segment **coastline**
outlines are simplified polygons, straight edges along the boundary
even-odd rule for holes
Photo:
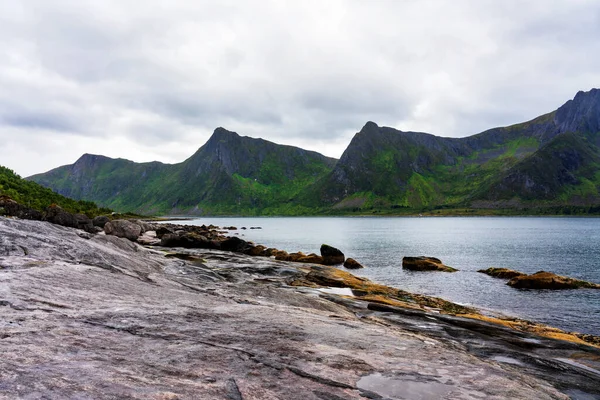
[[[546,338],[524,321],[492,321],[479,314],[458,316],[455,311],[474,311],[442,300],[412,294],[364,280],[336,268],[281,261],[215,250],[145,248],[133,242],[112,236],[91,234],[42,222],[0,218],[2,304],[8,312],[1,331],[4,361],[0,365],[3,384],[17,398],[32,392],[34,380],[48,393],[67,397],[86,386],[100,398],[111,393],[125,393],[133,398],[192,398],[190,393],[204,393],[209,398],[231,398],[232,393],[253,398],[277,398],[281,389],[298,396],[280,398],[396,398],[410,393],[388,393],[394,382],[403,382],[418,394],[437,388],[430,398],[441,398],[442,394],[459,393],[465,397],[534,398],[581,398],[585,395],[600,396],[600,349],[546,326]],[[146,378],[154,373],[178,384],[168,389]],[[345,287],[353,290],[352,297],[322,292],[325,287]],[[130,381],[119,375],[113,356],[123,358]],[[53,381],[56,374],[71,384],[68,388],[59,387]],[[189,261],[166,256],[164,251],[188,255]],[[122,350],[115,352],[100,343],[106,339]],[[84,371],[81,377],[74,376],[73,365]],[[214,352],[207,360],[195,351]],[[129,345],[149,342],[136,350]],[[251,373],[257,365],[261,365],[258,376]],[[96,391],[109,382],[106,392]],[[282,383],[281,375],[294,379]],[[105,372],[90,370],[101,365]],[[40,373],[39,364],[48,366]]]
[[[446,219],[384,218],[309,217],[265,218],[207,218],[181,223],[190,224],[212,224],[222,226],[234,225],[240,229],[226,233],[270,247],[292,251],[318,252],[320,244],[326,243],[334,245],[367,267],[351,272],[382,284],[401,288],[407,291],[440,297],[453,302],[512,317],[533,321],[571,331],[600,335],[600,319],[587,317],[596,313],[600,292],[585,290],[578,291],[568,290],[556,291],[515,289],[507,285],[508,280],[496,279],[476,272],[491,266],[507,267],[531,274],[543,270],[592,282],[600,282],[597,267],[599,252],[592,243],[599,233],[595,219],[585,219],[525,217],[465,217]],[[448,265],[461,270],[453,275],[411,272],[400,267],[402,256],[429,255],[439,257]],[[241,227],[261,226],[263,230],[243,230]],[[579,257],[569,257],[576,248]]]

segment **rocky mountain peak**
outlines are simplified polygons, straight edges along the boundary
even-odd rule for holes
[[[379,128],[379,127],[375,122],[371,121],[367,121],[365,125],[363,127],[360,132],[367,132],[380,129]]]
[[[579,91],[573,99],[568,101],[556,111],[555,121],[561,132],[572,132],[579,131],[589,133],[595,133],[600,132],[600,89],[592,89],[587,92]]]
[[[240,137],[236,132],[230,131],[222,127],[217,127],[214,131],[209,141],[212,140],[217,140],[221,141],[226,140],[224,141],[229,140]]]

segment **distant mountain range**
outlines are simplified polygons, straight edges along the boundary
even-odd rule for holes
[[[211,138],[190,158],[179,164],[141,163],[86,154],[74,163],[28,178],[65,196],[93,201],[116,210],[161,214],[303,214],[361,212],[393,213],[407,211],[466,208],[527,210],[562,207],[597,208],[600,202],[600,89],[580,92],[557,110],[524,123],[493,129],[466,138],[446,138],[418,132],[404,132],[369,122],[355,135],[339,161],[318,153],[239,135],[221,128],[216,129]]]

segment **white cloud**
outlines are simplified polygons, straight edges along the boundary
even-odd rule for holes
[[[589,89],[600,82],[600,5],[595,1],[495,1],[489,0],[427,1],[265,1],[146,1],[142,8],[138,1],[26,0],[0,4],[0,162],[25,176],[75,161],[84,152],[143,161],[179,162],[194,153],[219,125],[244,135],[305,147],[338,158],[352,136],[368,120],[406,130],[425,131],[444,136],[466,136],[492,127],[519,122],[555,109],[579,91]]]

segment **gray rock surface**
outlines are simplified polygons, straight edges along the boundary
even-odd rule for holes
[[[568,399],[570,395],[600,396],[599,350],[593,347],[533,337],[477,321],[379,305],[310,288],[287,286],[287,280],[306,273],[309,266],[221,251],[198,249],[178,249],[179,257],[166,257],[164,253],[115,236],[91,235],[68,228],[37,221],[0,218],[0,399],[303,399],[325,400],[342,399]]]
[[[143,228],[138,224],[134,222],[127,220],[112,220],[114,221],[107,222],[104,226],[104,230],[107,235],[113,235],[122,238],[126,238],[134,242],[143,232]]]

